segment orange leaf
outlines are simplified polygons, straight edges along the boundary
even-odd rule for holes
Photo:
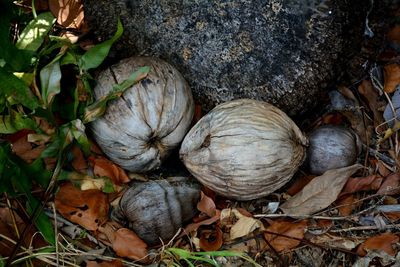
[[[392,256],[393,256],[397,253],[396,252],[393,247],[398,241],[399,243],[399,237],[396,235],[392,233],[383,233],[383,234],[369,238],[357,248],[357,252],[359,256],[364,256],[366,255],[368,251],[366,250],[381,250]]]
[[[88,166],[87,167],[87,163],[81,150],[77,145],[74,145],[71,150],[71,152],[73,155],[72,166],[76,171],[80,173],[84,173]]]
[[[104,261],[100,262],[94,261],[86,261],[86,267],[122,267],[124,266],[121,260],[115,259],[116,260],[108,261]]]
[[[203,212],[209,216],[209,217],[213,217],[216,213],[216,207],[214,201],[209,197],[202,192],[204,191],[201,191],[201,198],[197,205],[197,209],[202,212]]]
[[[394,173],[386,178],[383,182],[378,191],[377,194],[388,195],[395,195],[400,193],[400,176],[398,173]]]
[[[55,204],[56,208],[61,214],[63,216],[69,220],[82,226],[88,230],[97,230],[99,226],[108,220],[109,205],[107,196],[99,190],[93,189],[82,191],[74,186],[70,183],[65,183],[60,186],[60,188],[55,197]]]
[[[202,108],[200,104],[195,104],[195,109],[193,119],[193,123],[194,123],[198,122],[201,118],[203,114],[202,113]]]
[[[132,231],[126,228],[119,228],[115,233],[114,238],[112,241],[112,246],[117,255],[121,257],[126,257],[131,259],[136,260],[146,261],[148,253],[147,248],[147,244],[141,239]]]
[[[390,93],[394,92],[397,86],[400,82],[400,67],[398,64],[392,63],[394,64],[389,64],[384,67],[384,91],[388,93]]]
[[[204,230],[201,234],[199,244],[201,249],[205,251],[216,251],[220,249],[223,243],[223,234],[221,230],[217,225],[214,230],[216,231],[208,230]]]
[[[341,194],[356,193],[354,192],[365,191],[378,190],[380,187],[382,183],[383,179],[380,175],[369,175],[371,176],[363,177],[349,178],[343,189]]]
[[[292,196],[296,194],[301,191],[304,187],[306,185],[314,178],[317,177],[314,175],[308,175],[304,176],[298,177],[292,185],[287,191],[287,195],[288,193],[291,197]]]
[[[57,19],[57,22],[64,27],[78,29],[80,28],[83,22],[84,14],[83,6],[81,0],[54,0],[49,2],[49,6],[52,13]]]
[[[264,232],[264,237],[271,246],[278,252],[291,249],[297,247],[301,241],[297,239],[303,239],[304,235],[307,225],[307,221],[304,220],[299,222],[295,223],[288,221],[278,220],[280,221],[275,221],[267,228],[265,234]],[[282,235],[289,236],[287,237],[279,236],[272,233],[277,233]]]
[[[384,216],[387,217],[390,221],[392,223],[394,223],[400,220],[400,212],[386,212],[382,214],[386,215]]]
[[[121,185],[130,181],[129,177],[128,176],[124,170],[111,161],[105,158],[101,157],[89,157],[90,158],[88,160],[92,163],[93,167],[93,171],[95,175],[100,177],[103,176],[109,177],[113,183],[117,185]]]
[[[354,195],[352,194],[348,194],[350,195],[344,195],[344,196],[339,198],[336,202],[336,204],[338,207],[339,212],[341,216],[347,216],[351,214],[353,210],[354,206],[353,207],[354,199]]]
[[[220,220],[221,211],[220,210],[216,210],[216,214],[212,217],[201,221],[200,222],[192,223],[186,226],[184,230],[180,236],[182,236],[185,234],[187,234],[193,231],[196,231],[200,226],[205,225],[210,225],[219,220]]]

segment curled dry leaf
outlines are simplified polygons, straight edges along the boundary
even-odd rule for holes
[[[98,229],[100,225],[108,220],[109,205],[107,196],[99,190],[93,189],[82,191],[74,186],[70,183],[65,183],[60,186],[60,188],[55,197],[55,205],[58,212],[64,217],[71,221],[80,225],[86,229],[94,231]]]
[[[355,193],[355,192],[364,191],[378,190],[382,184],[383,178],[379,175],[374,174],[376,175],[372,175],[365,177],[363,177],[349,178],[342,191],[342,194]]]
[[[223,243],[223,234],[221,229],[217,226],[216,226],[214,230],[204,230],[201,234],[199,244],[200,248],[205,251],[216,251],[220,249]]]
[[[83,5],[81,0],[57,0],[53,1],[49,1],[49,6],[52,13],[57,19],[57,23],[67,28],[79,29],[83,23],[84,15]]]
[[[349,177],[362,167],[359,163],[351,166],[338,169],[328,170],[323,175],[316,177],[304,187],[301,191],[281,205],[281,209],[287,214],[296,215],[308,215],[323,209],[327,207],[336,200],[338,196]]]
[[[180,236],[182,236],[186,234],[188,234],[193,231],[196,231],[200,226],[205,225],[210,225],[220,220],[221,212],[220,210],[216,210],[216,214],[212,217],[195,223],[192,223],[186,226]]]
[[[232,224],[232,222],[236,220],[231,227],[230,232],[230,239],[233,240],[240,237],[246,236],[254,231],[259,228],[263,229],[263,225],[261,221],[252,217],[247,216],[242,214],[238,209],[225,209],[221,211],[221,225],[224,225],[228,227]]]
[[[395,195],[400,193],[400,175],[397,173],[393,173],[393,174],[389,176],[384,180],[377,193],[377,194],[388,195]]]
[[[101,157],[89,157],[89,160],[93,166],[93,171],[95,175],[100,177],[103,176],[109,177],[113,183],[117,185],[121,185],[130,181],[129,177],[123,169],[111,161],[105,158]]]
[[[302,239],[306,230],[307,225],[307,221],[304,220],[299,222],[295,223],[288,221],[279,220],[277,221],[273,221],[269,227],[265,230],[264,237],[269,244],[278,252],[291,249],[296,247],[302,242],[298,239]],[[277,235],[273,233],[281,234]],[[285,235],[285,237],[280,235]]]
[[[197,209],[202,212],[203,212],[209,216],[210,217],[211,217],[215,216],[216,212],[216,207],[214,201],[209,197],[202,192],[201,191],[201,196],[200,200],[197,205]]]
[[[367,255],[368,251],[371,250],[379,250],[384,251],[388,254],[392,256],[396,255],[396,252],[394,248],[394,245],[399,242],[399,237],[396,235],[392,233],[383,233],[383,234],[369,238],[357,248],[357,251],[358,255],[363,256]]]
[[[134,260],[138,260],[142,262],[146,262],[148,253],[147,248],[147,244],[141,239],[132,231],[126,228],[122,228],[119,224],[110,221],[98,228],[98,237],[102,242],[111,246],[118,256],[122,257],[126,257]]]
[[[396,25],[390,29],[386,34],[386,39],[398,45],[400,45],[400,25]]]
[[[400,84],[400,65],[393,63],[394,64],[389,64],[384,67],[384,91],[387,93],[391,93],[395,91],[397,86]]]

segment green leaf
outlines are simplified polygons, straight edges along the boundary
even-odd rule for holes
[[[11,22],[14,18],[15,11],[14,9],[16,5],[11,1],[2,1],[0,11],[0,37],[1,43],[0,56],[0,60],[6,63],[5,65],[3,62],[2,66],[8,69],[12,72],[18,71],[21,72],[27,71],[31,66],[34,54],[33,51],[24,50],[20,50],[16,48],[10,39],[10,28]]]
[[[15,112],[12,112],[12,115],[0,115],[0,134],[11,134],[19,131],[23,129],[31,129],[36,130],[37,126],[36,122],[28,117],[24,116],[19,113]]]
[[[55,245],[55,237],[54,228],[49,218],[43,211],[40,211],[35,221],[34,222],[35,225],[42,234],[46,241],[52,245]],[[27,208],[27,212],[32,216],[33,212],[34,214],[35,209],[40,208],[41,203],[35,198],[30,194],[28,195]]]
[[[28,24],[22,32],[15,46],[19,49],[23,49],[33,51],[37,51],[42,44],[47,34],[51,28],[55,21],[55,19],[51,12],[46,12],[40,14]]]
[[[40,77],[42,89],[42,98],[45,103],[45,107],[49,107],[54,97],[61,91],[61,87],[60,83],[61,79],[61,72],[59,59],[51,62],[43,68],[40,72]]]
[[[146,66],[140,68],[129,76],[128,78],[119,84],[113,86],[113,90],[112,90],[105,96],[101,98],[94,103],[86,107],[84,112],[83,123],[88,123],[93,121],[100,117],[105,113],[107,104],[108,102],[121,96],[125,90],[126,90],[136,83],[143,79],[149,74],[150,68]]]
[[[120,38],[123,32],[123,27],[121,22],[119,18],[118,21],[117,30],[114,36],[110,39],[89,49],[79,60],[79,65],[81,69],[86,71],[97,67],[102,63],[107,56],[112,45],[115,42]]]
[[[61,58],[61,63],[60,61],[61,66],[69,64],[73,64],[76,65],[77,63],[77,61],[75,57],[72,53],[68,52]]]
[[[0,146],[0,194],[6,192],[13,195],[16,193],[13,189],[10,177],[10,172],[13,172],[12,167],[8,165],[8,160],[11,153],[10,145],[8,144],[4,144]]]
[[[81,120],[77,119],[75,120],[70,122],[70,129],[72,134],[74,138],[80,146],[86,156],[90,154],[90,144],[89,140],[86,135],[85,131],[85,127]]]
[[[39,106],[38,100],[37,99],[30,90],[28,86],[21,80],[11,73],[7,72],[4,68],[0,68],[0,94],[3,94],[5,97],[10,98],[16,103],[19,103],[32,110],[33,110]]]

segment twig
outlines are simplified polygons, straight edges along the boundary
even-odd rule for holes
[[[381,153],[376,150],[369,147],[364,144],[363,143],[363,147],[368,150],[368,153],[375,157],[376,157],[383,161],[387,164],[391,166],[396,166],[396,162],[391,158]]]
[[[346,216],[338,217],[321,216],[309,215],[304,215],[284,214],[257,214],[252,217],[259,218],[271,218],[290,217],[296,219],[308,219],[327,220],[349,220],[350,218]]]
[[[54,218],[54,223],[55,239],[55,245],[56,257],[56,261],[58,267],[59,265],[59,254],[58,239],[58,234],[57,219],[55,206],[53,201],[52,205]]]
[[[338,233],[343,232],[356,231],[373,230],[382,230],[382,228],[383,227],[373,226],[359,226],[355,227],[351,227],[343,229],[334,230],[330,230],[329,232]],[[394,229],[399,228],[400,230],[400,224],[395,224],[391,225],[385,225],[383,228],[384,229]]]
[[[396,205],[381,205],[376,207],[375,210],[378,212],[400,212],[400,205],[398,204]]]

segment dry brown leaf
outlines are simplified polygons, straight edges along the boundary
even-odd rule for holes
[[[390,29],[387,33],[386,36],[387,40],[392,42],[393,43],[400,45],[400,25],[396,25]]]
[[[361,256],[365,256],[368,252],[368,250],[373,250],[384,251],[388,254],[392,256],[396,255],[396,251],[393,247],[395,244],[399,242],[399,237],[396,235],[392,233],[383,233],[383,234],[369,238],[357,248],[357,253]]]
[[[115,259],[116,260],[108,261],[103,261],[99,262],[95,261],[86,261],[86,267],[122,267],[124,266],[121,260]]]
[[[135,260],[146,261],[148,253],[147,248],[147,244],[141,239],[132,231],[126,228],[119,228],[115,233],[114,238],[112,241],[112,246],[117,255],[121,257],[126,257]]]
[[[363,80],[361,84],[359,85],[358,90],[365,98],[371,111],[373,112],[374,118],[374,124],[376,128],[379,125],[383,122],[383,115],[381,111],[379,111],[380,106],[381,106],[379,102],[379,95],[377,91],[373,86],[371,82],[367,80]]]
[[[81,0],[54,0],[49,2],[49,8],[53,15],[57,18],[57,22],[64,27],[69,28],[79,29],[83,23],[84,15],[83,5]]]
[[[200,226],[205,225],[210,225],[220,220],[221,212],[220,210],[216,210],[216,214],[212,217],[198,222],[187,225],[180,236],[182,236],[186,234],[188,234],[193,231],[196,231]]]
[[[352,213],[354,206],[353,207],[354,199],[355,198],[353,194],[349,194],[341,197],[336,201],[336,205],[338,206],[338,210],[341,216],[347,216],[351,214],[353,214]]]
[[[281,209],[287,214],[296,215],[308,215],[323,209],[327,207],[336,200],[340,192],[350,176],[363,166],[359,164],[356,164],[351,166],[338,169],[329,170],[322,175],[315,178],[304,187],[301,191],[281,205]]]
[[[332,235],[328,233],[325,233],[325,234],[313,236],[310,240],[313,244],[323,245],[330,248],[339,248],[348,250],[352,250],[353,249],[358,245],[364,241],[359,238],[355,239],[354,240],[350,238],[346,237]]]
[[[111,179],[112,182],[117,185],[121,185],[130,181],[129,177],[123,169],[111,161],[105,158],[101,157],[94,157],[90,156],[88,160],[90,161],[93,166],[93,171],[95,175],[101,177],[101,176],[105,176]]]
[[[201,233],[200,238],[199,244],[200,248],[204,251],[216,251],[220,249],[223,243],[223,234],[221,230],[217,225],[214,230],[205,230]]]
[[[201,198],[197,205],[197,209],[202,212],[203,212],[209,216],[210,217],[211,217],[215,216],[216,212],[216,207],[214,201],[209,197],[202,192],[204,191],[201,191]]]
[[[230,238],[231,240],[245,236],[246,236],[256,230],[256,229],[263,228],[263,225],[261,221],[252,217],[249,217],[242,214],[239,210],[235,209],[229,209],[231,214],[235,216],[237,220],[233,225],[230,230]],[[223,215],[221,215],[221,222],[226,221],[223,219]],[[223,212],[222,210],[221,214],[225,214],[224,210]]]
[[[87,161],[86,161],[82,152],[80,148],[76,145],[74,145],[71,150],[72,156],[73,154],[72,166],[77,172],[82,173],[86,173],[87,165]]]
[[[265,230],[264,237],[271,246],[278,252],[284,251],[285,250],[289,250],[298,246],[301,241],[297,239],[302,239],[306,230],[307,225],[307,221],[304,220],[296,223],[288,221],[279,220],[274,222]],[[276,233],[287,236],[289,237],[285,237],[273,234]]]
[[[383,182],[377,193],[377,194],[388,195],[395,195],[400,193],[400,175],[397,173],[393,173],[393,174],[387,177],[386,178]]]
[[[109,209],[108,196],[99,190],[93,189],[83,191],[69,183],[65,183],[60,186],[60,188],[55,197],[55,205],[60,214],[69,220],[82,226],[86,229],[94,231],[98,229],[101,224],[108,220],[108,213]]]
[[[290,187],[287,191],[287,195],[288,193],[291,197],[292,196],[296,194],[302,190],[310,181],[316,177],[315,175],[305,175],[307,176],[298,177],[294,183]]]
[[[391,93],[395,91],[398,84],[399,86],[400,82],[400,67],[398,64],[392,63],[393,64],[389,64],[384,67],[384,91],[387,93]]]
[[[196,122],[200,120],[203,115],[202,113],[202,109],[201,105],[196,103],[195,105],[195,109],[193,119],[193,124],[197,123]]]
[[[400,220],[400,212],[385,212],[383,213],[385,217],[389,219],[391,223],[394,223]]]
[[[349,178],[343,189],[341,194],[344,195],[344,194],[353,193],[361,191],[365,191],[378,190],[382,184],[383,178],[379,175],[374,174],[376,175],[372,175],[365,177],[363,177]]]

